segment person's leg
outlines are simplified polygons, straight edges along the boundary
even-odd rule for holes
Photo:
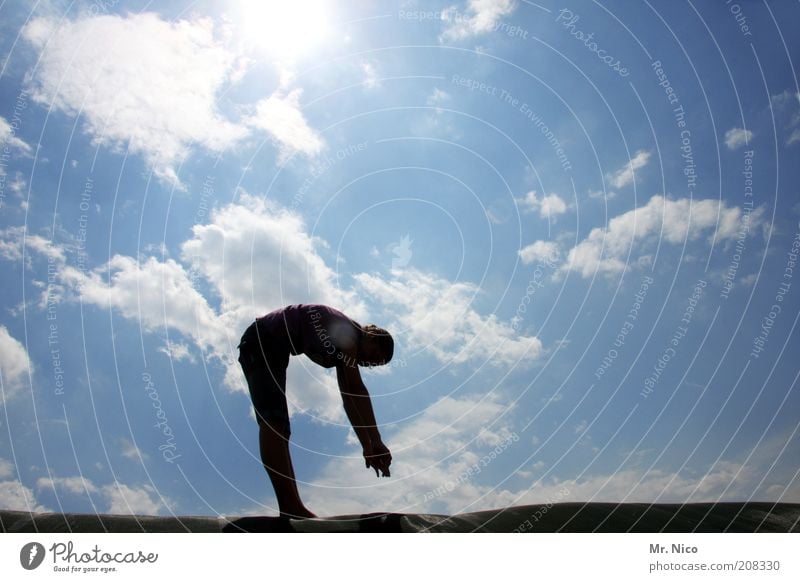
[[[317,517],[306,508],[300,498],[289,450],[290,431],[288,409],[285,393],[286,371],[289,358],[288,350],[268,350],[259,337],[257,346],[244,346],[239,358],[246,376],[259,427],[259,449],[262,462],[272,484],[278,502],[280,515],[284,517]]]
[[[259,439],[261,459],[273,486],[278,503],[280,515],[284,517],[317,517],[305,507],[299,495],[289,449],[289,440],[290,432],[288,424],[280,420],[269,420],[259,423]]]

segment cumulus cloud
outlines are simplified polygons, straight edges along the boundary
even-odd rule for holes
[[[567,205],[562,198],[553,193],[544,196],[540,196],[534,191],[529,191],[524,197],[515,199],[524,212],[533,212],[538,211],[542,218],[550,218],[565,213],[567,209]]]
[[[171,259],[162,262],[152,256],[140,260],[127,256],[115,255],[108,263],[87,273],[73,267],[68,266],[63,269],[62,280],[80,293],[82,301],[107,309],[115,309],[125,317],[138,321],[147,331],[156,331],[168,327],[194,339],[203,350],[212,350],[216,347],[225,344],[226,335],[223,323],[202,295],[197,291],[183,266]]]
[[[0,458],[0,479],[7,479],[12,477],[14,473],[14,468],[12,464],[6,459]]]
[[[555,263],[559,262],[560,252],[560,247],[556,242],[540,240],[526,246],[519,250],[519,256],[524,264],[542,263],[547,264]]]
[[[796,143],[800,142],[800,92],[794,92],[786,90],[781,93],[771,96],[771,103],[774,114],[779,120],[779,125],[783,126],[785,133],[785,145],[790,146]]]
[[[21,511],[49,511],[47,508],[39,504],[33,491],[14,478],[14,465],[6,459],[0,458],[0,508],[3,509]]]
[[[245,309],[245,305],[229,304],[230,309],[217,313],[209,305],[205,298],[192,287],[189,274],[185,268],[173,260],[161,262],[151,257],[140,263],[130,257],[116,256],[108,264],[86,275],[69,267],[64,269],[65,277],[84,303],[107,309],[114,309],[127,318],[141,323],[145,330],[153,332],[169,328],[189,338],[210,358],[214,358],[225,366],[225,386],[234,392],[248,393],[238,362],[235,347],[247,324],[266,310]],[[309,412],[330,420],[343,420],[343,416],[334,379],[317,366],[304,365],[292,358],[287,384],[290,413]],[[110,269],[112,278],[107,282],[103,281],[102,275]],[[265,302],[275,302],[274,298],[266,298]]]
[[[707,467],[685,467],[679,470],[626,465],[613,472],[582,473],[570,478],[560,477],[541,460],[534,460],[501,484],[497,484],[497,472],[490,463],[501,463],[505,453],[518,460],[521,447],[524,455],[541,443],[536,436],[517,433],[510,422],[506,404],[491,396],[484,398],[447,396],[434,403],[386,439],[393,456],[392,480],[376,480],[374,474],[365,470],[359,449],[355,446],[344,455],[330,460],[312,487],[305,487],[302,495],[312,509],[325,515],[365,513],[379,507],[386,511],[450,514],[548,502],[663,502],[738,501],[764,495],[768,490],[790,485],[791,476],[770,473],[769,465],[776,456],[765,454],[746,459],[723,459]],[[495,450],[494,460],[490,456],[487,465],[481,461]],[[575,432],[581,432],[587,427],[584,420]],[[795,500],[796,492],[791,496],[784,496],[783,501]]]
[[[128,439],[123,437],[120,441],[121,450],[123,457],[138,461],[141,459],[148,459],[149,455],[141,451],[133,442]]]
[[[442,20],[448,23],[440,38],[445,41],[456,40],[463,40],[467,38],[487,33],[495,30],[502,17],[509,16],[516,8],[516,2],[512,0],[469,0],[466,6],[466,11],[462,12],[458,6],[453,6],[443,11]]]
[[[14,128],[4,117],[0,116],[0,150],[3,147],[7,147],[27,154],[31,152],[31,147],[21,139],[16,136],[16,133]]]
[[[431,274],[412,269],[392,269],[390,277],[365,273],[354,275],[358,286],[378,302],[391,308],[391,313],[399,313],[394,327],[402,330],[407,349],[425,351],[445,364],[460,364],[469,361],[485,361],[495,366],[525,365],[537,359],[543,348],[539,338],[518,335],[511,325],[500,320],[495,314],[482,315],[473,307],[472,300],[480,291],[475,285],[467,282],[454,283]]]
[[[2,387],[2,402],[6,403],[19,394],[25,388],[25,382],[32,365],[27,350],[18,340],[13,337],[5,326],[0,325],[0,387]]]
[[[113,484],[99,485],[94,484],[90,479],[78,476],[70,477],[41,478],[37,480],[37,490],[51,490],[59,494],[66,494],[78,496],[85,495],[100,499],[104,505],[98,510],[108,514],[123,514],[160,515],[172,513],[173,502],[165,497],[150,484],[145,484],[141,486],[131,486],[118,482]]]
[[[171,342],[167,341],[165,345],[159,348],[159,352],[160,352],[166,355],[172,360],[178,362],[183,361],[187,361],[191,363],[196,363],[196,358],[191,352],[188,344],[181,342]]]
[[[142,155],[158,176],[173,182],[178,180],[175,167],[189,151],[190,146],[198,145],[215,152],[228,148],[247,133],[246,129],[224,118],[217,108],[217,95],[236,70],[236,57],[216,39],[211,19],[197,19],[166,22],[153,12],[122,16],[110,15],[88,16],[70,20],[35,18],[23,28],[23,36],[40,54],[31,85],[32,98],[43,105],[83,119],[84,129],[96,143],[122,152],[126,149]]]
[[[59,270],[59,275],[68,299],[116,311],[151,332],[175,330],[198,347],[207,356],[225,364],[225,385],[233,391],[248,392],[237,361],[236,345],[243,330],[256,316],[286,304],[319,302],[337,307],[361,323],[367,323],[366,297],[373,297],[375,304],[401,311],[395,329],[405,329],[410,347],[427,347],[439,361],[457,364],[478,358],[497,366],[526,364],[538,358],[543,346],[537,337],[518,336],[512,326],[491,314],[482,316],[471,303],[479,289],[471,283],[453,283],[437,276],[412,270],[397,270],[387,277],[371,274],[355,275],[356,285],[350,289],[340,286],[336,272],[327,265],[321,253],[326,243],[309,235],[301,216],[268,200],[242,193],[238,202],[213,210],[207,224],[194,225],[191,237],[181,245],[181,260],[115,255],[107,263],[87,272],[65,264]],[[291,413],[304,410],[330,422],[345,420],[334,374],[301,358],[292,358],[288,375],[287,394]],[[195,284],[201,278],[208,283],[218,306],[213,307]],[[169,346],[171,353],[188,357],[178,337]],[[49,247],[41,246],[40,252],[53,252]]]
[[[59,263],[65,260],[65,252],[64,248],[41,236],[27,233],[26,227],[18,226],[0,230],[0,258],[12,262],[22,260],[24,253],[23,245],[27,248],[28,252],[37,254]]]
[[[644,150],[640,150],[621,168],[614,172],[606,175],[612,187],[620,189],[634,182],[635,172],[646,166],[651,156],[650,152]]]
[[[37,489],[59,489],[71,494],[75,494],[92,493],[97,492],[97,489],[91,480],[78,476],[72,477],[56,477],[52,478],[46,477],[39,478],[36,483]]]
[[[321,152],[324,147],[324,143],[320,136],[310,127],[302,112],[300,105],[301,89],[297,88],[284,95],[278,92],[257,103],[255,115],[249,119],[248,123],[265,131],[274,138],[280,149],[280,160],[284,161],[295,152],[299,152],[308,156],[313,156]]]
[[[614,274],[624,271],[628,265],[628,256],[631,252],[630,262],[635,262],[643,255],[646,245],[653,244],[659,240],[672,244],[682,243],[684,239],[695,240],[708,233],[709,241],[715,235],[717,241],[732,240],[742,227],[742,210],[737,207],[728,207],[726,203],[711,199],[694,200],[687,198],[674,200],[654,195],[647,204],[626,212],[611,219],[606,227],[593,228],[587,237],[569,251],[560,271],[572,270],[578,272],[585,278],[590,278],[596,272]],[[750,214],[749,233],[753,234],[763,215],[763,207],[757,209]]]
[[[754,135],[752,131],[740,128],[732,128],[725,133],[725,143],[729,150],[734,150],[746,144],[752,139]]]
[[[115,514],[134,514],[155,515],[172,513],[169,506],[173,505],[170,500],[163,497],[155,488],[148,484],[138,487],[131,487],[124,484],[104,485],[101,490],[107,503],[106,513]]]
[[[38,502],[34,493],[31,489],[25,486],[19,480],[9,480],[7,481],[0,481],[0,508],[19,511],[46,512],[50,510]]]
[[[417,417],[391,436],[389,441],[393,454],[392,480],[376,481],[374,473],[365,470],[359,447],[355,446],[347,456],[333,458],[315,481],[316,487],[308,488],[302,493],[309,506],[325,514],[342,514],[369,511],[378,506],[387,511],[418,512],[437,510],[455,513],[489,491],[491,487],[480,484],[475,478],[454,484],[455,477],[500,443],[507,443],[506,448],[515,442],[509,425],[501,418],[508,408],[505,404],[490,396],[482,399],[471,397],[444,397],[428,407]],[[437,494],[436,489],[447,487],[448,483],[456,485],[444,494]]]
[[[89,271],[83,271],[66,264],[64,250],[44,240],[34,243],[37,254],[59,256],[59,281],[65,288],[66,299],[75,300],[104,309],[112,309],[151,332],[173,331],[190,340],[209,359],[213,358],[225,366],[225,384],[230,390],[248,393],[237,359],[236,345],[242,332],[256,316],[286,304],[318,302],[338,307],[360,322],[367,315],[364,305],[354,292],[339,288],[336,275],[320,255],[323,242],[308,235],[302,217],[273,203],[244,193],[239,201],[215,210],[206,224],[195,226],[191,237],[181,246],[181,260],[115,255],[107,263]],[[331,373],[300,358],[292,358],[287,383],[290,413],[308,412],[330,421],[343,421],[344,416],[335,378]],[[189,346],[176,338],[165,348],[176,358],[190,358]],[[15,232],[11,242],[0,250],[14,259],[21,256],[20,233]],[[199,278],[208,282],[213,294],[219,298],[219,308],[213,308],[196,284]]]
[[[194,225],[192,237],[181,245],[182,258],[219,290],[223,311],[245,310],[249,313],[256,311],[267,311],[289,303],[316,302],[348,307],[347,312],[359,317],[365,314],[363,304],[351,293],[338,287],[336,272],[328,266],[320,253],[325,243],[308,235],[304,221],[300,215],[269,200],[242,192],[239,202],[215,210],[208,225]]]

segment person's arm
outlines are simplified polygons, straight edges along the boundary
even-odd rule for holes
[[[391,462],[391,455],[381,439],[371,402],[370,396],[363,382],[357,365],[340,363],[337,367],[337,378],[346,414],[362,446],[367,467],[373,466],[377,475],[379,468],[385,476],[389,476],[389,466]]]

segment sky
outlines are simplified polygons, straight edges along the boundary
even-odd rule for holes
[[[632,502],[767,501],[800,502],[800,362],[800,264],[800,94],[795,63],[800,55],[797,2],[672,2],[473,0],[434,2],[167,2],[4,2],[0,12],[0,509],[174,515],[277,514],[277,503],[258,455],[257,429],[236,346],[252,319],[285,304],[319,302],[338,308],[357,321],[387,328],[396,341],[390,365],[363,372],[383,438],[393,455],[390,479],[368,471],[342,406],[334,374],[299,355],[289,363],[287,390],[292,426],[291,448],[302,499],[319,516],[385,511],[450,514],[518,505],[593,501]]]

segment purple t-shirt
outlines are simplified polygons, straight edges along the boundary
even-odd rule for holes
[[[325,305],[317,304],[294,304],[273,311],[256,319],[260,336],[285,343],[293,355],[304,354],[317,364],[329,368],[341,363],[346,363],[346,357],[342,350],[348,350],[357,344],[363,332],[361,326],[340,311]]]

